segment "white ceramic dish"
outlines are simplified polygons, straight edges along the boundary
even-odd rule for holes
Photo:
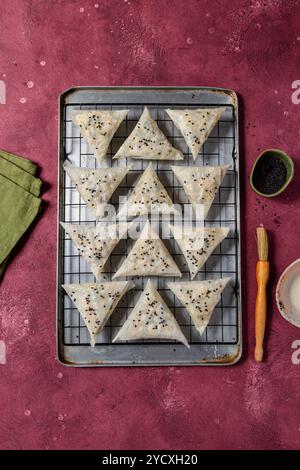
[[[296,327],[300,328],[300,306],[297,307],[296,305],[292,303],[292,290],[296,287],[292,285],[300,275],[300,257],[287,267],[281,275],[276,288],[276,300],[278,308],[281,314],[285,319]],[[299,296],[300,298],[300,291]]]

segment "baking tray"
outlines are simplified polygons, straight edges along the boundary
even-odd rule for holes
[[[58,213],[57,284],[57,352],[60,363],[71,366],[206,365],[231,365],[237,362],[241,356],[240,232],[239,167],[238,138],[238,106],[236,93],[231,90],[201,87],[186,88],[110,87],[76,87],[65,92],[60,96],[59,105]],[[112,156],[133,129],[146,104],[159,126],[173,145],[182,150],[185,156],[184,164],[189,165],[194,163],[182,136],[165,112],[165,108],[225,107],[226,111],[203,147],[196,165],[206,165],[230,164],[231,168],[225,178],[206,220],[205,225],[231,225],[230,235],[213,254],[197,276],[198,280],[230,276],[232,280],[225,290],[204,334],[200,337],[193,325],[190,317],[174,296],[164,285],[173,278],[161,278],[155,279],[158,290],[169,306],[190,343],[190,350],[176,342],[144,341],[136,343],[112,344],[112,340],[136,302],[147,280],[142,278],[133,278],[136,285],[135,289],[126,294],[117,307],[104,330],[98,337],[97,347],[90,347],[88,333],[79,313],[61,287],[62,283],[95,282],[94,278],[89,268],[61,227],[59,221],[96,224],[63,169],[64,160],[80,166],[95,167],[99,166],[79,132],[72,123],[71,114],[74,109],[130,109],[129,114],[113,138],[108,155]],[[175,203],[188,204],[183,190],[170,169],[171,162],[154,162],[157,173]],[[138,177],[150,161],[132,160],[133,167],[112,198],[117,207],[118,196],[127,194]],[[122,240],[116,247],[108,261],[104,279],[110,280],[118,265],[125,257],[132,244],[132,240]],[[174,240],[166,240],[166,244],[183,274],[182,280],[191,279],[183,257]],[[108,165],[125,164],[108,157]]]

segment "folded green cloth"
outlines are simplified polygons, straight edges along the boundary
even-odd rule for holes
[[[0,174],[13,182],[17,184],[22,188],[31,193],[37,197],[41,194],[40,193],[42,183],[40,179],[35,177],[31,174],[25,171],[15,164],[3,158],[3,156],[0,151]]]
[[[13,154],[2,150],[0,150],[0,154],[4,159],[13,163],[22,169],[34,176],[36,173],[37,169],[37,165],[36,165],[31,161],[22,157]]]
[[[39,197],[41,186],[41,180],[33,176],[36,172],[37,166],[28,160],[0,150],[0,280],[6,267],[10,253],[36,217],[41,207],[41,200]]]

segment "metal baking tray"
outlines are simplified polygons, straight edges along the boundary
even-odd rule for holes
[[[230,365],[236,363],[241,356],[240,239],[239,161],[238,146],[238,106],[236,93],[231,90],[200,87],[186,88],[172,88],[79,87],[68,90],[60,96],[59,107],[58,211],[57,286],[57,355],[62,364],[73,366],[206,365]],[[62,283],[94,282],[94,278],[89,268],[65,234],[59,223],[63,221],[77,223],[95,223],[76,190],[63,170],[63,163],[67,159],[75,165],[96,168],[98,164],[78,131],[72,123],[71,114],[74,109],[130,109],[129,114],[115,135],[110,146],[109,156],[113,155],[134,127],[145,105],[149,107],[159,126],[173,145],[183,151],[186,165],[194,164],[183,138],[165,112],[164,108],[189,108],[221,106],[227,108],[220,121],[204,145],[196,164],[205,165],[231,164],[231,168],[225,178],[206,220],[206,225],[231,225],[230,235],[213,254],[198,275],[197,280],[230,276],[232,280],[225,290],[204,334],[200,337],[193,325],[190,317],[171,292],[165,287],[170,278],[159,278],[155,279],[159,291],[172,311],[190,343],[190,350],[178,343],[141,341],[137,343],[112,344],[112,340],[138,299],[147,279],[133,277],[136,287],[124,296],[101,334],[95,348],[89,346],[88,333],[79,313],[61,287]],[[184,204],[188,202],[183,190],[172,174],[170,166],[173,162],[154,162],[158,175],[174,202]],[[117,203],[119,196],[127,193],[149,161],[133,160],[133,167],[112,198],[112,203]],[[118,265],[125,257],[132,244],[130,240],[122,240],[112,253],[104,275],[104,280],[110,280]],[[190,279],[185,261],[174,240],[169,240],[167,246],[183,273],[182,280]],[[119,161],[108,158],[109,165],[118,165]]]

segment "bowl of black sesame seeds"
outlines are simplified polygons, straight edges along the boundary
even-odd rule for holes
[[[292,158],[283,151],[276,149],[267,149],[260,154],[256,160],[253,166],[250,177],[250,184],[252,188],[258,195],[269,198],[274,197],[280,194],[285,190],[292,180],[294,175],[294,164]]]

